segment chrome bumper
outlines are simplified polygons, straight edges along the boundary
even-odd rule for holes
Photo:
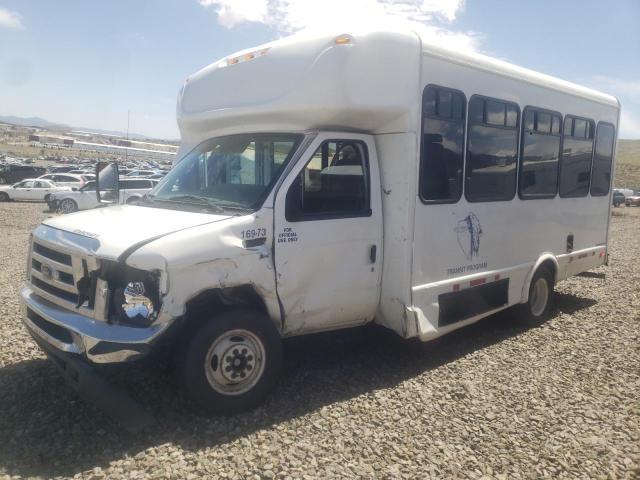
[[[23,322],[32,335],[60,351],[83,356],[93,363],[116,363],[129,361],[146,355],[150,350],[153,343],[167,328],[168,324],[158,325],[146,328],[137,328],[111,324],[85,316],[63,308],[36,295],[32,289],[26,286],[20,291],[23,307]]]

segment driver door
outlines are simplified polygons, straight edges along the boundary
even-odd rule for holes
[[[30,180],[21,182],[14,187],[13,199],[18,200],[31,200],[35,199],[34,182],[35,181]]]
[[[374,317],[379,302],[382,259],[382,222],[380,184],[375,147],[372,137],[365,135],[323,132],[317,136],[278,190],[274,212],[275,221],[274,242],[277,292],[284,311],[284,334],[297,334],[345,327],[365,323]]]

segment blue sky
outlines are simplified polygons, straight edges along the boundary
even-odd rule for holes
[[[548,0],[526,1],[500,0],[75,0],[0,0],[0,115],[40,116],[49,120],[82,127],[126,130],[127,110],[131,110],[131,131],[158,137],[179,138],[174,116],[177,92],[188,75],[230,53],[307,28],[320,28],[392,21],[418,24],[435,40],[493,55],[517,64],[614,94],[623,102],[621,138],[640,138],[640,0]]]

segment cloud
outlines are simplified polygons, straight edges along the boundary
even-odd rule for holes
[[[640,138],[640,81],[608,76],[596,75],[587,79],[582,83],[617,97],[620,101],[621,105],[621,114],[619,130],[619,136],[622,138]]]
[[[364,27],[411,28],[419,31],[431,42],[442,43],[466,50],[475,50],[481,38],[478,34],[471,32],[453,32],[448,27],[464,9],[465,0],[198,0],[202,6],[215,9],[220,25],[230,29],[244,23],[261,23],[283,34],[294,33],[303,30],[344,29],[352,32]]]
[[[21,16],[17,12],[13,12],[5,8],[0,7],[0,28],[19,29],[25,29],[22,23]]]

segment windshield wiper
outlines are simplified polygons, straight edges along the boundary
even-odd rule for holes
[[[166,198],[153,195],[147,195],[148,200],[152,203],[157,201],[162,202],[205,207],[218,213],[224,213],[224,208],[212,203],[205,197],[194,195],[186,194],[184,195],[178,195]]]

